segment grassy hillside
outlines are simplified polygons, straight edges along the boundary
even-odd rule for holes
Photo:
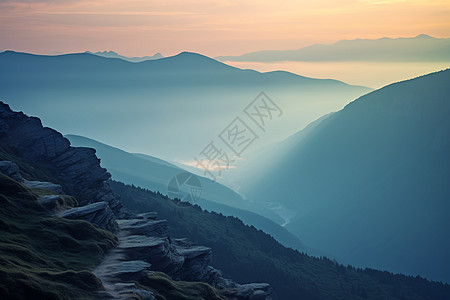
[[[96,291],[104,289],[101,281],[91,272],[100,262],[107,251],[115,246],[117,239],[113,234],[85,221],[71,220],[55,217],[53,213],[43,208],[38,202],[38,195],[45,195],[53,192],[40,189],[30,189],[4,175],[0,171],[0,299],[99,299]],[[176,282],[163,273],[152,273],[144,275],[137,284],[141,289],[152,290],[157,300],[181,299],[210,300],[215,299],[219,300],[226,299],[225,295],[219,295],[227,291],[218,291],[209,285],[203,283],[187,282]],[[34,167],[15,156],[0,151],[0,157],[12,159],[23,167],[28,178],[37,179],[44,175],[43,171]],[[51,173],[47,173],[48,180],[53,177]],[[140,299],[135,296],[130,295],[131,299]]]
[[[101,260],[105,252],[116,244],[116,238],[113,234],[95,227],[89,222],[68,220],[54,217],[37,202],[37,196],[30,190],[6,176],[0,173],[0,299],[93,299],[95,291],[102,288],[102,284],[89,270]]]
[[[167,274],[160,272],[149,272],[140,279],[139,283],[150,289],[154,293],[156,300],[169,300],[173,299],[182,300],[222,300],[229,299],[224,296],[221,296],[216,289],[205,283],[195,282],[173,281]],[[226,290],[221,292],[226,294]]]
[[[284,247],[267,234],[245,225],[238,219],[217,214],[203,211],[199,207],[173,201],[160,194],[115,182],[109,182],[113,190],[121,195],[124,206],[133,211],[138,212],[157,211],[160,219],[168,219],[173,237],[187,237],[196,243],[211,247],[213,251],[213,266],[223,271],[224,275],[241,283],[252,282],[266,282],[270,283],[279,299],[448,299],[450,295],[450,286],[427,281],[419,277],[410,277],[383,272],[370,269],[357,269],[340,265],[326,258],[314,258]]]

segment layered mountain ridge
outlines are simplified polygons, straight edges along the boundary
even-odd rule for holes
[[[61,135],[42,127],[41,123],[20,113],[13,112],[3,103],[0,141],[1,159],[15,162],[25,180],[36,183],[31,189],[1,173],[1,238],[0,254],[2,278],[0,292],[12,299],[34,294],[39,298],[53,297],[67,300],[62,291],[69,291],[72,299],[83,298],[94,299],[100,295],[92,293],[103,289],[100,297],[122,299],[132,296],[139,299],[171,299],[195,297],[199,299],[263,299],[271,296],[268,284],[234,284],[224,278],[233,272],[240,283],[252,278],[268,282],[274,289],[274,296],[283,299],[430,299],[447,299],[450,292],[449,285],[428,281],[419,277],[411,277],[368,269],[358,269],[342,265],[325,258],[314,258],[282,246],[267,234],[245,225],[238,219],[204,211],[197,206],[183,204],[160,194],[115,182],[105,183],[107,172],[101,168],[93,150],[78,153],[88,153],[87,163],[80,157],[75,162],[83,170],[64,172],[59,154],[69,152],[71,148],[57,147],[66,151],[55,151],[54,145],[59,145]],[[89,222],[62,218],[52,212],[55,208],[67,213],[82,208],[89,219],[92,211],[97,216],[89,221],[101,220],[106,207],[116,208],[115,201],[77,201],[85,205],[73,208],[77,199],[60,203],[68,195],[60,194],[59,189],[48,191],[49,183],[60,184],[63,192],[72,190],[82,195],[97,195],[89,187],[102,190],[106,183],[109,187],[107,195],[121,195],[120,201],[128,210],[119,210],[115,215],[119,227],[118,238]],[[224,276],[209,267],[209,247],[221,258],[220,264],[225,267]],[[80,182],[80,190],[61,176],[77,174],[90,182],[88,186]],[[25,134],[20,130],[31,124],[35,133],[27,139],[10,133]],[[167,221],[157,220],[154,211],[169,221],[175,233],[168,236]],[[3,163],[5,172],[20,180],[11,164]],[[210,284],[173,279],[202,279],[206,274]],[[119,253],[106,252],[117,244]],[[40,240],[36,241],[33,232],[37,227]],[[48,291],[42,289],[49,281],[53,282]],[[22,143],[38,149],[21,149]],[[93,170],[95,175],[82,175],[89,171],[85,167]],[[19,275],[28,280],[16,282]],[[186,241],[181,237],[188,237],[193,243]],[[32,279],[23,275],[33,273]],[[74,280],[76,287],[67,281]],[[73,170],[72,164],[68,164],[69,170]],[[212,265],[218,264],[212,258]]]
[[[268,50],[248,53],[238,56],[221,56],[216,58],[221,61],[241,61],[264,62],[289,61],[323,62],[338,61],[345,61],[349,62],[356,61],[395,62],[426,62],[439,61],[448,62],[450,59],[449,53],[450,45],[450,39],[446,38],[437,38],[422,34],[415,37],[405,38],[390,38],[386,37],[377,39],[365,39],[341,40],[335,43],[329,45],[317,44],[294,50]]]
[[[0,54],[0,86],[3,98],[11,104],[13,109],[40,116],[47,126],[56,128],[64,134],[71,133],[90,137],[129,151],[145,153],[168,160],[190,161],[214,138],[263,91],[284,111],[283,117],[271,123],[271,130],[251,145],[258,148],[258,143],[265,143],[278,138],[282,134],[300,129],[316,116],[338,109],[354,98],[370,90],[364,87],[349,85],[339,81],[309,78],[286,72],[272,72],[264,73],[232,67],[200,54],[185,52],[170,57],[134,63],[115,58],[107,58],[85,53],[48,56],[7,51]],[[183,147],[177,147],[161,142],[167,138],[178,141]],[[133,132],[132,138],[128,132]],[[254,121],[244,120],[249,123]]]
[[[295,135],[281,143],[270,154],[284,153],[270,169],[255,175],[254,181],[247,190],[247,195],[253,199],[274,199],[295,213],[287,228],[301,237],[305,243],[328,253],[334,253],[338,260],[360,266],[369,266],[412,274],[421,274],[427,277],[448,282],[450,278],[446,266],[449,262],[450,237],[448,230],[449,197],[450,143],[450,69],[406,81],[393,84],[363,96],[349,104],[342,110],[323,119],[309,132]],[[268,157],[261,156],[264,162]]]

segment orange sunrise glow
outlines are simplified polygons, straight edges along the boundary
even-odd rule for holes
[[[255,1],[120,1],[116,0],[90,1],[0,1],[0,49],[46,54],[61,52],[69,52],[114,50],[124,55],[141,56],[160,52],[164,55],[171,55],[187,50],[202,53],[209,56],[226,55],[234,55],[265,49],[293,49],[317,43],[332,43],[342,39],[393,37],[409,37],[424,33],[436,37],[448,37],[450,32],[450,3],[446,1],[386,1],[382,0],[302,1],[281,1],[277,2]]]

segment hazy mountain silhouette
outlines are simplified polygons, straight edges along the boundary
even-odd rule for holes
[[[53,56],[43,56],[7,51],[0,54],[0,88],[2,98],[10,102],[12,107],[43,118],[48,126],[56,127],[64,133],[74,133],[92,137],[134,152],[141,152],[167,159],[191,160],[235,118],[263,90],[284,110],[283,117],[272,124],[270,130],[257,143],[266,143],[286,137],[302,128],[315,118],[334,110],[340,109],[352,99],[367,92],[368,88],[353,86],[334,80],[321,80],[304,77],[286,72],[273,72],[263,73],[235,68],[199,54],[186,52],[170,57],[136,63],[84,53]]]
[[[221,61],[238,61],[261,62],[290,61],[370,61],[409,62],[450,61],[450,38],[436,38],[423,34],[414,37],[410,38],[394,38],[366,39],[342,40],[330,45],[317,44],[310,46],[294,50],[268,50],[249,53],[238,56],[222,56],[216,58]]]
[[[129,57],[121,55],[113,51],[108,51],[94,52],[86,51],[86,53],[108,58],[117,58],[131,62],[140,62],[148,60],[153,60],[163,58],[164,56],[159,53],[156,53],[156,54],[152,56],[134,57]]]
[[[101,165],[106,168],[111,174],[113,179],[121,182],[138,186],[166,195],[169,181],[175,176],[186,171],[166,161],[150,156],[139,154],[132,154],[85,137],[74,135],[66,135],[65,137],[69,139],[72,145],[76,147],[88,147],[96,149],[96,154],[101,160]],[[272,236],[284,245],[308,254],[318,256],[323,255],[323,253],[305,246],[298,238],[284,228],[272,221],[259,215],[243,209],[236,208],[236,207],[245,208],[247,203],[237,194],[228,188],[218,183],[203,177],[194,175],[200,180],[202,192],[201,197],[196,204],[207,210],[238,218],[248,225],[252,225]]]
[[[257,169],[245,191],[249,198],[264,201],[276,201],[295,214],[286,228],[302,237],[302,241],[313,247],[333,254],[344,263],[375,267],[392,271],[425,276],[432,279],[450,282],[450,218],[450,112],[450,69],[410,80],[390,85],[357,99],[342,110],[318,121],[314,126],[287,139],[260,157],[260,161],[275,160],[266,170]]]

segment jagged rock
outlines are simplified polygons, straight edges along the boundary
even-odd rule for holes
[[[221,271],[216,269],[212,266],[208,266],[206,269],[206,274],[204,282],[206,282],[217,288],[222,289],[233,289],[237,288],[238,284],[233,281],[229,279],[224,278]]]
[[[270,285],[266,283],[251,283],[247,284],[241,285],[241,287],[253,289],[251,290],[261,290],[267,292],[271,289]]]
[[[118,221],[120,230],[119,237],[119,245],[114,251],[94,273],[100,278],[109,282],[116,280],[136,280],[147,270],[164,272],[175,280],[194,281],[200,281],[208,283],[217,288],[227,290],[235,299],[248,300],[270,299],[271,289],[267,283],[241,285],[223,277],[220,271],[210,266],[212,253],[209,247],[193,245],[188,239],[170,239],[168,225],[165,220],[155,220],[157,213],[136,214],[133,219]],[[120,290],[119,294],[122,296],[131,295],[130,286],[125,287],[121,285],[110,287],[111,283],[104,286],[115,291]],[[145,296],[148,292],[143,290],[144,295],[140,295],[138,290],[133,290],[134,295]],[[152,299],[153,294],[148,294],[148,299]]]
[[[220,270],[218,270],[210,266],[207,266],[206,271],[205,280],[201,280],[206,282],[219,289],[224,289],[228,291],[233,293],[236,298],[240,300],[267,300],[271,299],[272,290],[269,284],[265,283],[253,283],[241,285],[236,283],[229,279],[224,278]]]
[[[187,238],[176,238],[178,239],[173,239],[172,242],[178,247],[188,247],[193,246],[193,243]]]
[[[179,273],[178,277],[183,280],[188,281],[206,281],[208,278],[208,267],[211,261],[211,248],[202,246],[193,246],[185,239],[179,239],[175,240],[172,240],[177,250],[178,254],[182,255],[185,259],[184,263]]]
[[[118,214],[116,215],[117,219],[122,220],[127,220],[132,218],[133,214],[130,210],[127,209],[122,207]]]
[[[135,294],[141,298],[141,300],[154,300],[155,298],[153,293],[149,291],[141,289],[135,289],[133,290],[134,294]]]
[[[192,260],[199,257],[205,256],[205,255],[209,257],[211,254],[211,248],[203,246],[192,246],[188,247],[176,247],[177,250],[179,254],[183,256],[187,259]]]
[[[57,195],[52,194],[40,197],[40,203],[48,209],[53,210],[58,210],[67,209],[77,205],[77,201],[73,197],[65,195],[58,195],[63,193],[61,185],[56,184],[49,182],[35,181],[31,181],[24,179],[20,173],[20,169],[14,162],[8,161],[0,161],[0,171],[11,178],[21,183],[27,187],[31,189],[36,189],[47,190],[50,192],[57,193]]]
[[[93,272],[97,277],[101,279],[109,297],[108,299],[138,299],[132,295],[135,295],[142,299],[154,300],[154,296],[151,292],[137,288],[136,284],[132,282],[121,282],[124,281],[138,281],[142,275],[142,272],[150,270],[151,264],[142,260],[128,260],[127,261],[122,249],[116,248],[109,252],[102,262]]]
[[[118,227],[117,223],[115,219],[115,215],[109,207],[107,202],[98,202],[79,207],[74,208],[64,211],[59,214],[60,217],[71,219],[81,219],[96,224],[101,228],[114,232],[118,232]]]
[[[142,219],[118,220],[119,225],[121,230],[128,232],[132,235],[143,235],[151,237],[166,237],[170,236],[170,233],[168,223],[166,220],[156,220],[144,218]]]
[[[43,206],[48,207],[53,207],[57,205],[58,201],[62,200],[61,199],[59,195],[46,195],[41,197],[40,198],[40,202]]]
[[[240,288],[239,288],[235,295],[240,299],[248,299],[253,295],[254,291],[254,290],[248,287],[242,287]]]
[[[207,268],[211,261],[211,248],[200,246],[194,246],[185,239],[179,239],[171,241],[166,238],[170,236],[168,224],[166,220],[154,220],[157,214],[151,213],[140,214],[141,219],[119,220],[118,223],[121,230],[126,234],[133,235],[123,240],[123,247],[138,247],[139,250],[134,249],[133,256],[142,251],[146,253],[139,254],[141,258],[150,261],[160,260],[153,269],[159,271],[170,270],[170,275],[174,278],[189,281],[204,281],[207,276]],[[155,258],[155,249],[159,249],[160,253],[156,254],[162,258]],[[169,259],[161,260],[164,255]],[[168,262],[176,264],[171,267]],[[153,239],[159,237],[163,239]],[[179,264],[182,264],[180,268]]]
[[[261,290],[257,290],[250,296],[249,300],[266,300],[271,295]]]
[[[94,149],[79,147],[71,147],[69,141],[56,131],[42,126],[41,121],[37,118],[27,116],[21,112],[14,112],[7,105],[0,101],[0,143],[5,144],[21,157],[31,163],[37,164],[41,168],[47,169],[58,176],[57,182],[62,184],[64,192],[77,198],[81,206],[95,202],[107,202],[112,211],[117,214],[121,208],[121,204],[117,197],[112,191],[105,181],[109,179],[110,175],[105,169],[100,166],[99,159],[96,157]]]
[[[251,284],[238,285],[236,294],[234,295],[239,299],[257,300],[261,299],[263,300],[266,299],[270,299],[272,291],[270,285],[266,283],[249,283]]]
[[[7,176],[17,181],[21,182],[24,180],[23,179],[20,173],[18,166],[14,163],[10,161],[0,161],[0,172],[1,172]]]
[[[9,129],[9,125],[4,121],[1,118],[0,121],[0,135],[1,135],[5,134],[8,130]]]
[[[169,238],[165,237],[149,237],[142,235],[131,235],[121,239],[118,248],[123,251],[126,258],[130,260],[143,260],[152,264],[152,270],[164,272],[170,276],[174,276],[182,268],[184,261],[184,257],[178,254],[174,246],[169,242]]]
[[[40,197],[40,203],[46,208],[53,211],[58,212],[69,209],[74,207],[78,204],[76,200],[72,197],[67,195],[45,195]]]
[[[30,181],[23,178],[20,172],[19,168],[14,162],[8,161],[0,161],[0,171],[11,178],[23,184],[27,187],[31,189],[43,189],[51,191],[59,194],[63,193],[61,185],[49,182],[35,181]]]
[[[137,260],[135,261],[117,261],[112,263],[105,267],[105,272],[111,276],[117,278],[121,280],[137,280],[140,276],[141,272],[146,270],[150,270],[151,264],[141,260]]]
[[[51,191],[59,194],[63,194],[63,191],[61,185],[49,182],[35,181],[29,181],[24,179],[23,182],[24,185],[31,189],[42,189]]]
[[[158,215],[157,212],[145,212],[147,213],[143,213],[137,214],[135,218],[137,219],[148,220],[156,220]]]

